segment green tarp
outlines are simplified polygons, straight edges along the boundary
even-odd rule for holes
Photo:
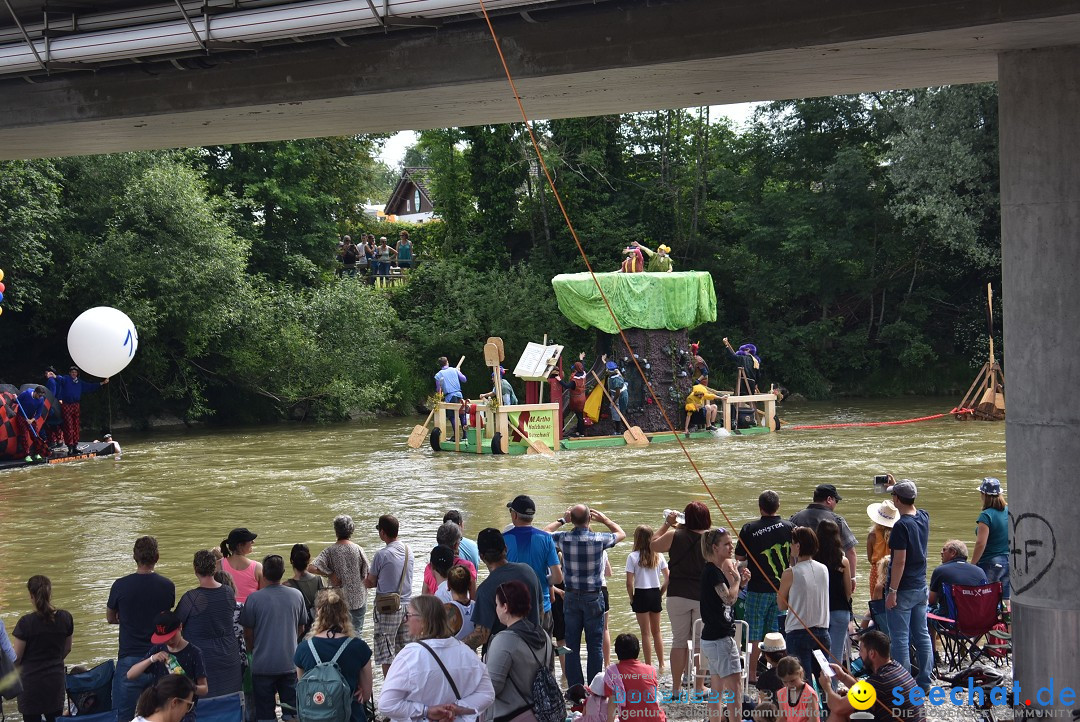
[[[716,320],[716,299],[711,275],[707,272],[691,271],[667,273],[598,273],[596,277],[621,325],[625,328],[676,330],[695,327]],[[617,329],[590,274],[560,274],[551,280],[560,310],[570,321],[584,328],[595,327],[607,333],[616,333]]]

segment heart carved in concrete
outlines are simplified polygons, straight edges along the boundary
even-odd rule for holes
[[[1011,543],[1011,585],[1014,593],[1021,593],[1031,588],[1041,580],[1053,565],[1056,557],[1056,540],[1052,526],[1044,517],[1034,513],[1024,513],[1015,517],[1010,511],[1009,516],[1012,528]]]

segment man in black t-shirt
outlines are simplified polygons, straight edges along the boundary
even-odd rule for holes
[[[473,650],[484,644],[485,650],[490,638],[506,627],[499,621],[495,611],[495,592],[501,584],[513,580],[522,581],[530,591],[531,600],[528,618],[539,627],[543,596],[537,575],[528,564],[506,561],[507,549],[501,530],[488,528],[481,531],[476,538],[480,557],[489,570],[488,578],[477,587],[476,602],[472,617],[475,629],[462,641]]]
[[[133,557],[137,564],[137,572],[116,580],[111,588],[107,605],[107,622],[119,625],[119,640],[118,659],[113,681],[112,696],[113,706],[118,712],[118,722],[129,722],[133,718],[137,700],[142,691],[152,680],[148,675],[141,675],[134,680],[127,680],[127,671],[145,657],[152,644],[151,637],[155,630],[155,619],[160,612],[171,610],[175,604],[175,587],[172,581],[156,573],[154,568],[159,559],[158,545],[155,537],[145,536],[137,539],[134,546]]]
[[[759,507],[760,519],[746,524],[741,529],[735,555],[738,562],[745,562],[751,554],[756,561],[748,564],[751,576],[747,589],[744,617],[749,626],[749,640],[752,645],[749,683],[755,684],[758,657],[760,653],[757,643],[765,639],[765,634],[778,631],[778,610],[775,591],[779,585],[780,576],[789,564],[793,523],[779,517],[779,496],[775,491],[767,490],[759,495]]]

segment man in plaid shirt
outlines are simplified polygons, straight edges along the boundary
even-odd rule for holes
[[[562,553],[565,584],[564,613],[566,643],[571,651],[567,657],[566,676],[570,686],[584,683],[580,660],[580,645],[583,631],[586,639],[588,680],[602,670],[603,655],[602,650],[605,607],[601,589],[604,568],[603,553],[625,538],[625,532],[604,514],[582,503],[567,510],[563,517],[548,525],[546,530],[551,532],[570,521],[575,526],[571,532],[555,532],[552,539]],[[594,520],[606,525],[611,532],[592,532],[589,527]]]

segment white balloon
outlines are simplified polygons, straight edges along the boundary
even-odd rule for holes
[[[138,346],[137,332],[131,319],[123,312],[111,307],[94,307],[80,314],[71,325],[67,338],[69,354],[76,365],[89,374],[104,378],[117,374],[129,364]]]

